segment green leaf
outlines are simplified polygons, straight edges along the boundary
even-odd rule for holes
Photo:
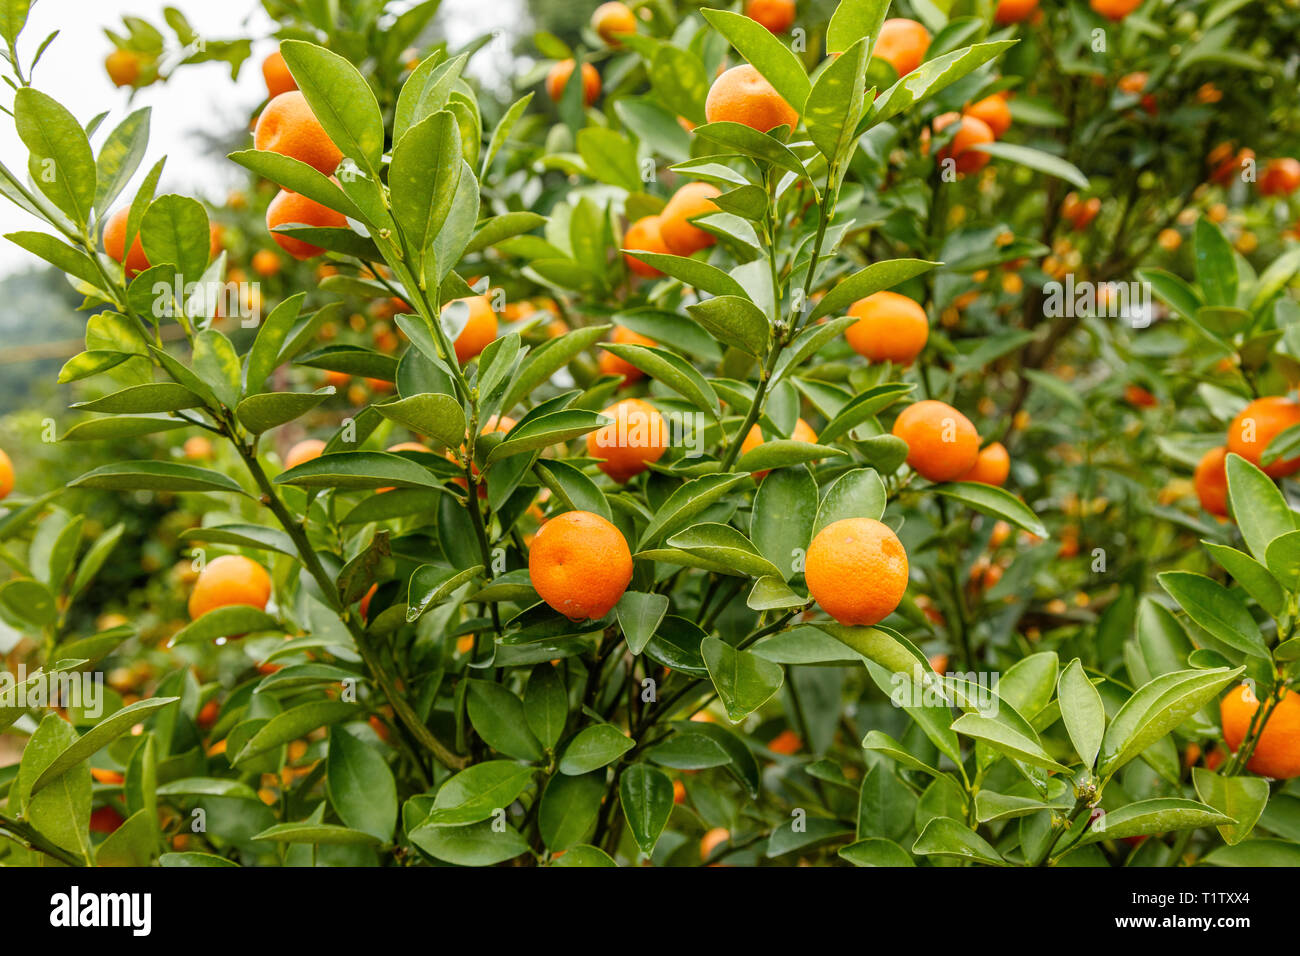
[[[375,95],[359,71],[343,57],[319,46],[299,40],[284,40],[280,46],[280,50],[297,84],[324,130],[339,149],[368,173],[373,182],[378,183],[385,138],[383,122]]]
[[[202,399],[182,385],[168,382],[158,382],[134,385],[95,400],[72,404],[71,408],[82,411],[115,414],[138,414],[161,413],[193,408],[203,405]]]
[[[249,149],[228,154],[228,158],[236,163],[292,192],[296,193],[358,221],[366,222],[367,218],[343,190],[328,177],[306,163],[291,157],[267,150]]]
[[[671,534],[685,527],[696,516],[720,500],[738,485],[751,481],[749,475],[708,475],[686,482],[673,491],[661,505],[642,533],[637,548],[642,549],[662,536]]]
[[[1233,548],[1202,539],[1202,544],[1216,561],[1254,598],[1265,611],[1275,618],[1280,617],[1284,610],[1285,600],[1281,584],[1265,566],[1248,555]],[[1275,540],[1285,540],[1285,535]]]
[[[765,441],[742,455],[735,465],[736,472],[763,472],[838,457],[844,454],[841,450],[830,446],[790,439],[775,439],[771,441]]]
[[[878,34],[889,6],[888,0],[840,0],[831,16],[826,33],[826,50],[828,54],[844,52],[863,38],[875,38]]]
[[[368,489],[384,487],[441,488],[441,483],[432,473],[412,460],[393,453],[367,452],[336,452],[323,455],[286,471],[275,477],[274,482],[315,488]]]
[[[339,726],[330,728],[326,781],[331,804],[345,825],[371,835],[381,842],[388,842],[392,837],[397,821],[397,791],[393,774],[380,753]]]
[[[656,593],[644,593],[628,590],[614,607],[619,626],[623,633],[632,654],[641,654],[647,644],[653,636],[669,607],[669,600],[667,595]]]
[[[1047,530],[1036,515],[1021,500],[1002,488],[975,482],[954,482],[935,485],[932,490],[961,502],[983,513],[1009,522],[1039,537],[1047,537]]]
[[[829,486],[818,507],[816,520],[812,530],[814,536],[836,521],[852,518],[869,518],[877,520],[883,517],[887,498],[885,487],[877,472],[872,469],[853,469],[840,476]]]
[[[31,786],[30,793],[34,795],[75,766],[96,753],[126,732],[150,714],[178,700],[178,697],[157,697],[142,700],[114,712],[72,742],[49,763]]]
[[[1202,767],[1193,767],[1192,772],[1193,783],[1197,794],[1205,804],[1233,819],[1235,823],[1218,826],[1219,833],[1228,845],[1240,844],[1250,833],[1263,812],[1268,801],[1270,788],[1267,781],[1258,777],[1242,776],[1222,776]]]
[[[579,437],[610,423],[612,419],[590,411],[571,409],[543,415],[522,422],[510,431],[506,439],[496,444],[488,454],[487,464],[494,464],[498,461],[515,455],[534,451]]]
[[[209,611],[175,633],[168,642],[168,646],[183,644],[211,642],[218,639],[270,631],[281,633],[284,627],[274,618],[258,608],[245,605],[229,605]]]
[[[1001,142],[979,143],[972,147],[977,151],[985,153],[996,158],[1004,159],[1048,175],[1064,180],[1081,189],[1089,189],[1089,180],[1075,165],[1060,157],[1047,152],[1016,144]]]
[[[787,468],[772,472],[762,482],[755,497],[751,519],[750,535],[759,552],[777,568],[783,581],[790,581],[796,573],[796,558],[807,550],[813,534],[819,504],[816,482],[807,468]]]
[[[40,191],[76,224],[85,227],[92,211],[97,187],[97,170],[89,141],[85,131],[70,112],[51,97],[25,85],[15,93],[12,113],[16,130],[30,154],[28,168],[32,180]]]
[[[906,76],[901,78],[876,99],[865,122],[869,126],[877,125],[948,87],[1014,45],[1015,39],[980,43],[939,56],[924,63]]]
[[[996,866],[1006,865],[995,849],[977,834],[956,820],[949,817],[937,816],[929,821],[911,848],[913,853],[920,855],[932,855],[950,857]]]
[[[655,100],[672,112],[695,124],[705,123],[705,104],[710,81],[705,69],[699,58],[690,51],[665,43],[659,46],[651,57],[648,70]]]
[[[439,444],[455,448],[464,443],[466,436],[465,416],[460,403],[450,396],[439,393],[421,393],[397,401],[374,406],[376,410],[387,419],[435,441]]]
[[[566,850],[590,837],[593,833],[606,791],[605,775],[602,771],[578,776],[556,774],[550,778],[542,795],[538,816],[539,831],[547,848],[554,853]]]
[[[1279,536],[1296,530],[1295,518],[1281,492],[1271,479],[1255,466],[1234,453],[1228,453],[1225,466],[1231,510],[1250,552],[1258,559],[1265,560],[1268,544]]]
[[[424,827],[456,826],[476,823],[491,817],[498,811],[509,807],[530,784],[537,769],[509,761],[489,760],[461,771],[446,781],[438,791],[432,812],[420,826]]]
[[[918,259],[904,259],[878,261],[839,281],[821,300],[811,312],[808,322],[814,322],[822,316],[845,311],[856,301],[909,280],[931,270],[942,263]]]
[[[460,134],[454,116],[446,110],[440,110],[426,117],[403,134],[393,149],[388,178],[394,216],[402,229],[411,252],[419,260],[442,228],[449,214],[464,164],[458,161],[461,151]]]
[[[236,415],[242,424],[253,434],[259,434],[297,419],[335,394],[335,390],[331,385],[313,392],[269,392],[252,395],[240,402],[236,408]]]
[[[779,577],[780,573],[777,567],[760,554],[744,534],[731,526],[709,522],[695,525],[675,534],[666,541],[668,545],[730,567],[743,574],[754,577],[773,576]]]
[[[716,637],[706,637],[701,644],[701,651],[710,677],[731,721],[737,723],[761,706],[779,690],[784,681],[784,671],[782,667],[747,650],[738,650]]]
[[[747,16],[727,11],[705,8],[700,11],[706,20],[727,38],[740,54],[764,76],[795,111],[802,114],[811,90],[811,84],[802,64],[792,51],[766,28]]]
[[[275,715],[265,722],[233,757],[233,763],[238,764],[275,749],[322,727],[358,717],[359,710],[355,704],[334,700],[313,700],[296,706]]]
[[[429,608],[433,607],[463,585],[481,575],[484,569],[480,563],[461,569],[430,565],[421,565],[411,575],[408,591],[406,620],[410,623],[418,620]]]
[[[995,717],[985,716],[977,713],[966,713],[953,722],[952,727],[954,731],[987,743],[995,749],[1019,761],[1054,772],[1068,772],[1068,769],[1048,755],[1038,740],[1027,736],[1009,721],[1002,719],[1002,713]]]
[[[1300,866],[1300,846],[1288,841],[1273,839],[1259,839],[1247,841],[1233,846],[1224,846],[1214,849],[1201,859],[1201,863],[1214,866],[1259,868],[1266,867],[1293,867]]]
[[[1268,543],[1265,552],[1265,563],[1277,582],[1288,593],[1300,592],[1300,531],[1290,531],[1276,537]]]
[[[167,263],[175,265],[179,274],[188,282],[197,282],[207,268],[211,244],[208,215],[201,203],[191,197],[169,194],[157,198],[150,205],[140,226],[140,240],[151,265],[156,266]]]
[[[633,764],[624,770],[619,783],[620,799],[624,816],[641,852],[647,856],[652,854],[672,812],[674,794],[672,780],[661,771],[644,764]]]
[[[517,696],[507,689],[490,681],[473,679],[469,681],[468,700],[468,714],[475,731],[494,750],[520,760],[534,761],[542,759],[542,748],[528,726],[523,703]]]
[[[530,675],[525,688],[523,702],[525,718],[529,728],[545,749],[552,750],[562,737],[568,716],[568,694],[564,681],[556,668],[549,662],[536,664]]]
[[[1105,840],[1116,840],[1128,837],[1157,834],[1177,830],[1232,824],[1232,819],[1210,807],[1195,801],[1178,798],[1155,798],[1136,802],[1105,813],[1103,827],[1094,824],[1075,845],[1080,846]]]
[[[1209,306],[1231,306],[1235,305],[1238,280],[1236,262],[1232,246],[1217,225],[1202,217],[1197,220],[1194,235],[1195,268],[1197,283]]]
[[[334,845],[359,845],[370,846],[383,842],[371,834],[344,826],[332,824],[305,822],[291,822],[274,825],[262,831],[250,839],[254,840],[293,844]]]
[[[156,840],[154,815],[143,809],[131,815],[115,830],[107,836],[96,852],[96,865],[102,867],[146,867],[151,864],[155,851]]]
[[[529,851],[528,843],[518,831],[509,826],[499,830],[494,821],[487,820],[462,827],[420,827],[411,833],[410,838],[418,847],[437,859],[460,866],[491,866],[514,858]]]
[[[599,723],[584,728],[563,748],[558,765],[560,773],[570,776],[578,776],[608,765],[633,748],[634,741],[611,724]]]
[[[1249,655],[1268,659],[1269,653],[1262,634],[1239,592],[1230,591],[1211,578],[1189,571],[1167,571],[1158,575],[1158,581],[1195,623],[1223,642]]]
[[[804,112],[804,120],[810,137],[827,161],[836,162],[856,138],[856,128],[862,116],[864,105],[868,39],[864,35],[825,68],[812,88]]]
[[[1105,714],[1100,695],[1086,675],[1077,657],[1061,672],[1057,686],[1057,691],[1062,719],[1075,750],[1086,767],[1090,768],[1095,764],[1105,730]]]
[[[840,848],[837,855],[856,866],[875,867],[914,867],[915,864],[907,851],[893,841],[882,838],[868,838]]]
[[[765,355],[770,338],[770,324],[767,316],[752,302],[747,298],[735,295],[720,295],[689,306],[687,310],[713,337],[724,344],[733,346],[756,356]]]
[[[662,348],[630,344],[603,344],[602,348],[616,355],[645,372],[648,376],[680,394],[698,408],[708,413],[716,419],[720,416],[718,397],[704,376],[689,363],[674,353]]]
[[[702,260],[682,257],[665,253],[657,253],[638,250],[622,250],[635,252],[637,258],[649,265],[689,286],[708,293],[713,296],[730,296],[749,299],[744,287],[726,272]]]

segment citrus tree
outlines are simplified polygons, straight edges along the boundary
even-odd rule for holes
[[[602,3],[582,30],[533,37],[538,62],[503,103],[477,89],[470,67],[491,36],[458,51],[428,39],[436,1],[393,14],[385,4],[265,4],[281,25],[249,146],[228,155],[250,178],[221,210],[160,189],[165,164],[142,171],[149,112],[84,123],[39,89],[39,54],[23,59],[25,3],[0,4],[17,133],[29,152],[27,176],[0,167],[0,192],[49,227],[7,238],[66,274],[88,311],[85,348],[61,369],[76,419],[52,424],[59,441],[134,443],[155,455],[109,461],[68,482],[77,492],[176,501],[188,621],[151,648],[128,619],[96,631],[76,609],[128,533],[124,523],[92,536],[56,490],[32,496],[5,456],[1,612],[22,634],[23,681],[0,705],[0,722],[24,741],[21,761],[1,771],[0,861],[16,865],[615,864],[939,865],[1295,864],[1300,708],[1295,696],[1296,520],[1281,479],[1300,469],[1294,241],[1297,121],[1287,102],[1287,36],[1228,0],[1170,7],[1117,0],[807,4],[754,0],[739,9],[684,3]],[[183,55],[167,57],[164,27],[128,20],[106,65],[115,84],[143,87],[205,58],[243,64],[248,41],[201,42],[175,9],[165,19]],[[161,668],[94,705],[39,694],[145,657]],[[1261,1],[1276,22],[1295,24],[1294,8]]]

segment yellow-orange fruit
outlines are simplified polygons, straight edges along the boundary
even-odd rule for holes
[[[299,89],[281,53],[277,50],[270,54],[262,63],[262,72],[268,93],[268,97],[272,99],[282,94]]]
[[[623,248],[639,250],[655,253],[666,254],[670,252],[661,235],[658,216],[646,216],[635,221],[628,228],[623,239]],[[645,278],[660,278],[664,273],[634,256],[624,252],[624,259],[629,269],[634,273]]]
[[[342,160],[342,152],[328,136],[301,92],[297,90],[290,90],[274,97],[266,106],[256,124],[254,135],[255,149],[272,151],[301,161],[327,176],[334,173]]]
[[[306,439],[295,444],[286,455],[284,466],[287,470],[319,457],[323,452],[327,443],[319,439]]]
[[[916,69],[923,61],[931,41],[931,34],[921,23],[905,18],[891,18],[883,22],[871,54],[891,64],[899,76],[904,76]]]
[[[719,211],[719,207],[712,200],[720,194],[719,188],[707,183],[693,182],[682,186],[666,204],[659,217],[659,230],[663,241],[673,255],[688,256],[716,244],[717,237],[687,220]]]
[[[142,246],[138,231],[131,245],[129,254],[125,254],[125,242],[127,226],[130,210],[124,207],[111,215],[105,222],[102,238],[105,253],[111,258],[124,265],[126,277],[131,278],[149,268],[150,264]]]
[[[747,0],[744,10],[745,15],[762,25],[774,34],[779,35],[786,33],[794,23],[796,12],[795,0]]]
[[[279,273],[281,266],[280,256],[268,249],[259,249],[252,255],[250,263],[253,272],[264,278],[269,278]]]
[[[182,447],[183,456],[188,460],[197,461],[210,459],[212,454],[212,444],[205,436],[196,435],[187,438]]]
[[[974,117],[984,122],[992,132],[996,139],[1000,139],[1010,128],[1012,124],[1012,117],[1007,101],[1002,94],[993,94],[974,103],[966,108],[965,115]]]
[[[1000,487],[1005,484],[1009,474],[1010,461],[1008,452],[1001,442],[993,442],[979,452],[975,465],[958,480],[969,482],[976,482]]]
[[[615,420],[611,423],[587,434],[587,449],[589,456],[599,459],[598,468],[619,483],[624,483],[659,460],[667,449],[669,437],[667,424],[657,409],[646,401],[630,397],[603,410],[601,414]]]
[[[1284,397],[1276,396],[1257,399],[1251,402],[1236,415],[1230,424],[1227,435],[1227,450],[1244,458],[1262,469],[1269,477],[1278,478],[1288,476],[1300,469],[1300,457],[1275,461],[1267,466],[1261,465],[1261,457],[1274,437],[1293,425],[1300,424],[1300,403]]]
[[[621,44],[620,35],[632,34],[636,32],[637,22],[633,13],[625,4],[616,0],[612,0],[597,7],[591,18],[591,27],[606,43],[617,46]]]
[[[1097,13],[1114,21],[1122,20],[1141,5],[1142,0],[1090,0],[1090,7]]]
[[[907,464],[928,480],[939,482],[955,480],[970,471],[977,461],[979,452],[979,435],[969,419],[951,406],[937,400],[924,400],[910,405],[899,414],[891,432],[908,444]]]
[[[458,361],[462,364],[478,356],[496,337],[498,330],[498,319],[487,297],[483,295],[453,300],[447,307],[456,302],[466,303],[469,309],[469,318],[466,324],[454,342],[454,348]]]
[[[924,348],[928,338],[929,324],[925,309],[911,298],[889,291],[880,291],[857,301],[849,308],[848,315],[859,319],[845,331],[846,340],[856,352],[873,362],[889,361],[905,367],[911,365]]]
[[[189,598],[188,609],[192,620],[218,608],[239,605],[265,609],[271,595],[271,580],[265,569],[258,563],[239,555],[222,555],[209,562],[200,573]]]
[[[701,840],[700,848],[701,860],[707,860],[718,847],[729,840],[730,836],[729,831],[724,828],[713,828],[706,832]]]
[[[1252,773],[1276,779],[1289,779],[1300,775],[1300,696],[1288,689],[1282,699],[1272,711],[1259,736],[1247,767]],[[1230,749],[1235,752],[1246,737],[1252,717],[1260,704],[1246,683],[1227,693],[1220,703],[1221,719],[1224,739]]]
[[[1258,188],[1261,195],[1286,197],[1300,189],[1300,160],[1287,157],[1271,160],[1266,166],[1259,179]]]
[[[706,99],[706,119],[710,122],[736,122],[764,133],[781,125],[793,128],[798,124],[798,114],[757,69],[747,63],[726,70],[713,82]]]
[[[575,61],[570,58],[556,63],[548,73],[545,84],[548,94],[552,100],[558,102],[561,98],[574,69]],[[598,71],[591,63],[584,62],[582,66],[582,78],[584,101],[587,106],[592,105],[601,93],[601,81]]]
[[[105,67],[109,77],[115,86],[120,87],[133,86],[139,78],[140,72],[140,57],[135,51],[121,49],[116,49],[105,59]]]
[[[1228,507],[1226,469],[1227,447],[1219,447],[1208,450],[1202,457],[1194,470],[1193,485],[1202,508],[1209,513],[1220,516],[1228,516]]]
[[[960,123],[958,130],[949,143],[936,154],[940,162],[952,159],[957,172],[964,175],[979,171],[990,161],[990,155],[972,148],[981,144],[994,142],[995,137],[988,124],[975,116],[947,113],[936,118],[933,124],[936,134],[954,122]]]
[[[12,461],[4,450],[0,448],[0,501],[8,496],[13,490],[15,486],[15,474]]]
[[[598,360],[598,366],[601,374],[619,375],[623,376],[623,387],[632,384],[643,378],[645,373],[639,368],[612,352],[602,350]],[[615,326],[611,338],[612,342],[618,344],[629,344],[654,347],[657,343],[655,341],[632,331],[623,326]]]
[[[902,599],[908,583],[908,558],[902,543],[888,526],[875,519],[862,517],[842,519],[827,526],[814,536],[805,558],[805,579],[810,593],[824,611],[842,625],[869,626],[878,623],[895,610]]]
[[[600,618],[607,614],[621,598],[631,580],[633,569],[632,557],[626,541],[619,529],[600,515],[584,511],[570,511],[553,518],[542,525],[533,540],[529,553],[529,572],[532,585],[546,604],[572,620]]]
[[[323,254],[325,250],[306,241],[274,231],[277,227],[294,224],[317,227],[347,228],[347,221],[344,215],[302,195],[282,189],[267,206],[266,223],[273,239],[286,253],[301,261]]]
[[[1039,0],[998,0],[995,16],[996,23],[1003,26],[1024,21],[1034,13],[1038,6]]]

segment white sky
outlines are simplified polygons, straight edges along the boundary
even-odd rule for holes
[[[135,108],[152,107],[150,149],[137,174],[137,181],[163,155],[169,156],[159,192],[180,192],[219,202],[245,173],[222,157],[212,157],[196,132],[207,125],[219,134],[240,126],[266,94],[259,63],[276,47],[273,40],[258,40],[236,83],[231,81],[227,63],[188,65],[166,83],[145,87],[128,100],[129,91],[114,88],[102,65],[112,46],[102,29],[120,27],[122,15],[138,16],[160,26],[165,5],[180,8],[199,35],[214,39],[267,36],[274,27],[257,0],[36,0],[20,43],[20,60],[29,65],[37,46],[54,29],[61,31],[36,68],[34,85],[63,104],[83,123],[104,110],[112,111],[101,128],[101,136]],[[467,42],[476,35],[496,28],[521,29],[520,0],[443,0],[440,22],[449,32],[452,46]],[[27,154],[9,118],[0,113],[0,161],[19,176],[25,175]],[[0,235],[17,230],[42,228],[43,224],[0,197]],[[33,257],[8,241],[0,240],[0,275],[30,266]],[[0,85],[0,96],[8,107],[13,95]],[[123,194],[132,194],[134,182]]]

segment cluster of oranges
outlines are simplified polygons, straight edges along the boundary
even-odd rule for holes
[[[1202,507],[1209,513],[1222,517],[1228,515],[1227,499],[1226,456],[1231,452],[1259,467],[1269,476],[1276,479],[1291,475],[1300,470],[1300,457],[1276,460],[1266,465],[1262,463],[1263,455],[1273,439],[1290,427],[1300,423],[1300,403],[1286,396],[1272,396],[1257,399],[1249,403],[1233,418],[1227,430],[1226,445],[1211,449],[1202,456],[1194,472],[1193,484]]]

